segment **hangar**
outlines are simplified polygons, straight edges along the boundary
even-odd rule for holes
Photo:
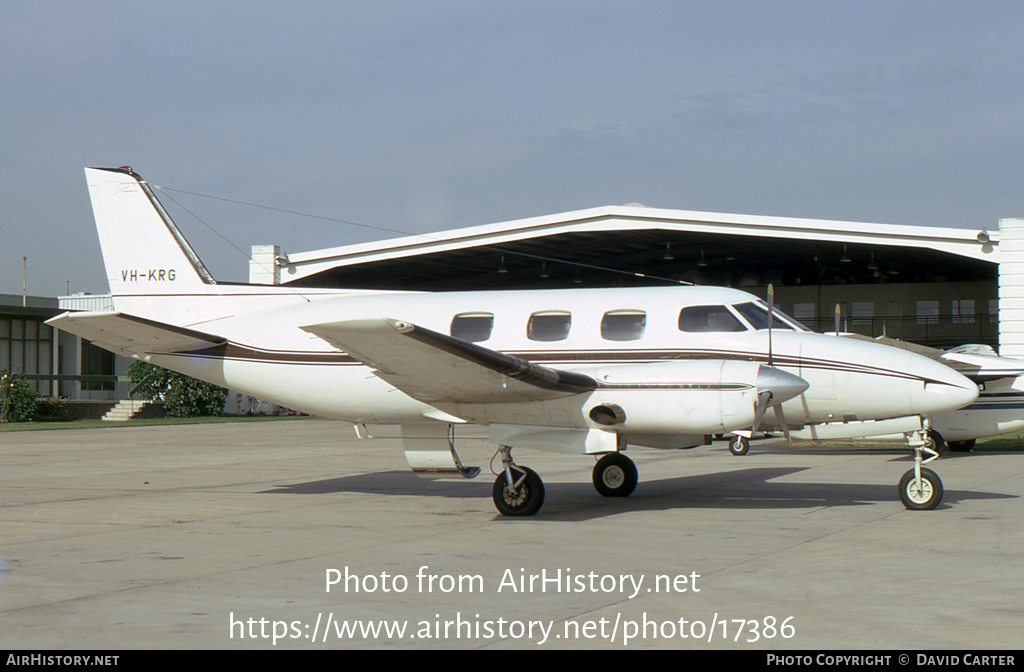
[[[249,282],[316,287],[436,291],[661,285],[680,282],[737,287],[764,296],[769,282],[775,286],[777,304],[815,331],[830,331],[838,329],[874,336],[885,335],[941,348],[977,342],[1024,356],[1024,318],[1018,326],[1017,295],[1024,306],[1024,275],[1018,276],[1018,264],[1007,264],[1007,245],[1015,247],[1015,232],[1024,230],[1024,220],[1001,219],[998,231],[740,215],[651,208],[636,204],[592,209],[303,253],[284,254],[277,245],[253,246]],[[1010,257],[1024,258],[1024,246]]]

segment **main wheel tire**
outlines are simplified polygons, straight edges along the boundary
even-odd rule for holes
[[[947,447],[946,442],[940,433],[934,430],[929,430],[926,438],[932,442],[931,448],[938,453],[940,457],[945,454]]]
[[[504,472],[499,474],[492,489],[492,495],[496,507],[501,514],[507,516],[531,516],[536,514],[542,506],[545,498],[545,491],[542,480],[534,471],[528,468],[519,466],[512,466],[513,477],[517,480],[525,473],[526,477],[515,493],[508,486]]]
[[[736,436],[729,441],[728,448],[733,455],[740,456],[746,455],[749,451],[749,441],[746,437]]]
[[[593,471],[593,484],[598,493],[606,497],[628,497],[635,489],[638,482],[638,473],[634,463],[627,457],[619,453],[610,453],[601,458],[596,464]]]
[[[931,469],[921,468],[921,485],[919,489],[916,484],[915,472],[912,468],[904,474],[899,483],[899,495],[902,502],[907,509],[914,510],[930,510],[936,508],[942,499],[944,491],[941,480]]]
[[[972,440],[956,441],[949,441],[947,445],[950,451],[957,452],[971,452],[975,447],[976,443],[976,439],[970,439]]]

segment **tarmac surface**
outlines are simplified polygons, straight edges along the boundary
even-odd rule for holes
[[[602,499],[590,483],[593,458],[516,450],[516,461],[537,471],[546,482],[546,502],[538,517],[515,520],[498,515],[491,501],[490,444],[470,437],[457,443],[463,463],[484,468],[475,481],[427,481],[410,473],[396,438],[357,439],[349,424],[310,419],[296,421],[0,433],[0,649],[62,649],[575,648],[991,650],[1019,648],[1024,620],[1024,447],[953,455],[930,464],[945,483],[945,501],[932,512],[909,512],[898,501],[896,483],[913,462],[901,448],[753,446],[748,456],[732,457],[723,443],[686,451],[629,450],[642,479],[633,497]]]

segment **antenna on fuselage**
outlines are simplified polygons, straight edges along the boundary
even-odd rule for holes
[[[768,366],[774,366],[773,359],[772,337],[774,294],[774,288],[772,283],[769,283],[767,293],[768,315]]]

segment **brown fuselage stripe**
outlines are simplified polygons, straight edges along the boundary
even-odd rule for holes
[[[618,364],[631,364],[686,360],[706,360],[710,359],[753,362],[763,364],[768,364],[767,354],[745,351],[686,350],[605,350],[601,351],[509,351],[504,353],[531,362],[542,362],[549,364],[597,363]],[[283,351],[260,349],[228,342],[194,351],[177,353],[159,353],[165,355],[274,364],[305,365],[362,366],[362,362],[343,352]],[[901,371],[838,361],[775,355],[772,359],[775,366],[848,372],[899,378],[949,385],[944,382],[927,378]]]

